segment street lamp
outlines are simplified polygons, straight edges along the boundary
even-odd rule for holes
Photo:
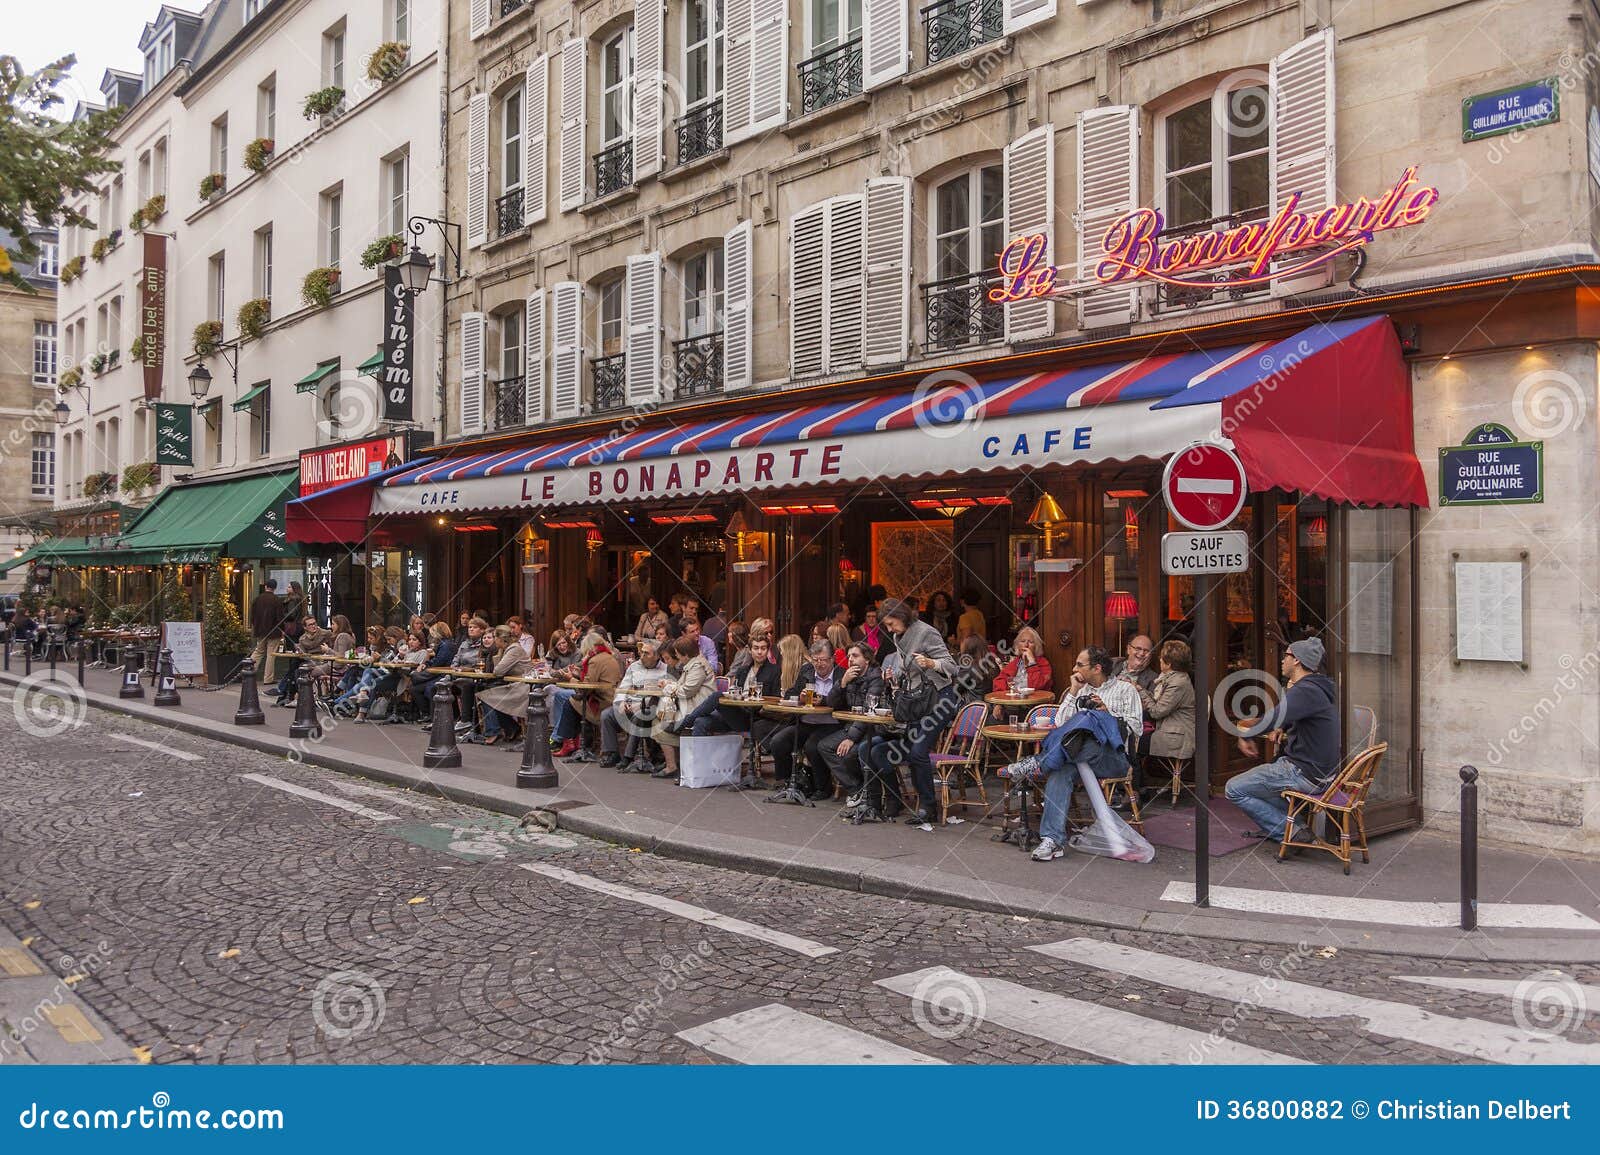
[[[433,261],[414,243],[407,258],[400,266],[404,283],[408,291],[413,295],[417,295],[425,291],[433,270]]]
[[[58,400],[52,411],[54,422],[59,426],[64,426],[68,421],[70,417],[70,409],[64,400]]]
[[[204,398],[209,391],[213,380],[213,376],[203,363],[197,363],[188,378],[191,393],[196,401]]]

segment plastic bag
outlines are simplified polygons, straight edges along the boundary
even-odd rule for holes
[[[1096,778],[1081,763],[1077,769],[1097,819],[1086,831],[1069,839],[1068,845],[1074,850],[1089,854],[1140,863],[1151,862],[1155,855],[1154,847],[1109,807]]]

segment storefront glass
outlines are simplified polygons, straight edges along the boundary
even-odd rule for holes
[[[1416,787],[1411,770],[1412,750],[1413,607],[1411,603],[1411,513],[1402,509],[1346,509],[1342,511],[1345,558],[1338,631],[1344,646],[1344,676],[1341,688],[1345,717],[1347,748],[1353,749],[1364,739],[1373,713],[1376,724],[1375,741],[1389,743],[1389,750],[1378,769],[1371,794],[1373,802],[1415,800]]]
[[[1141,537],[1139,522],[1139,507],[1144,499],[1133,491],[1113,488],[1101,492],[1101,555],[1093,564],[1098,566],[1100,574],[1102,625],[1099,643],[1115,656],[1123,653],[1128,638],[1138,633],[1141,608],[1145,603],[1141,597],[1140,566]]]

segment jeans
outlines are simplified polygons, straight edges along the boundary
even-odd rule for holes
[[[824,741],[841,733],[842,729],[835,720],[830,719],[820,724],[813,724],[807,721],[784,727],[773,736],[770,747],[774,756],[775,776],[781,782],[789,782],[793,777],[796,754],[803,750],[808,763],[809,791],[816,792],[831,787],[830,776],[820,750],[821,745]]]
[[[513,728],[519,723],[514,716],[506,714],[486,704],[481,704],[482,725],[481,729],[484,737],[493,737],[500,734],[505,730]]]
[[[562,687],[556,687],[555,705],[552,714],[555,720],[551,736],[563,742],[579,737],[582,719],[578,708],[575,704],[576,692]]]
[[[871,735],[855,743],[848,754],[840,755],[838,747],[848,736],[848,728],[841,728],[819,743],[818,750],[833,780],[852,794],[860,790],[864,783],[861,759]]]
[[[957,695],[953,686],[947,686],[938,692],[929,716],[909,724],[904,735],[894,738],[888,743],[889,751],[885,756],[889,762],[891,781],[893,776],[893,764],[902,760],[908,767],[914,788],[918,795],[920,808],[934,818],[938,807],[938,797],[930,753],[957,712]]]
[[[1067,761],[1062,767],[1051,772],[1045,780],[1043,813],[1041,818],[1040,837],[1053,839],[1058,846],[1065,846],[1067,818],[1073,791],[1082,781],[1079,771],[1079,765],[1085,765],[1091,780],[1098,781],[1091,766]]]
[[[1280,796],[1284,790],[1292,790],[1315,794],[1322,789],[1307,778],[1302,770],[1287,758],[1280,758],[1273,762],[1258,766],[1229,780],[1225,788],[1225,796],[1254,820],[1267,837],[1281,838],[1288,816],[1288,803]]]
[[[883,734],[873,733],[864,738],[857,752],[864,775],[864,784],[868,805],[881,812],[886,812],[890,809],[886,804],[891,797],[899,802],[899,784],[895,766],[901,756],[896,752],[892,752],[893,742]]]

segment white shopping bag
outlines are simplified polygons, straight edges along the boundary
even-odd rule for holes
[[[697,737],[686,735],[680,738],[680,785],[693,788],[702,788],[739,784],[743,753],[744,736],[736,734]]]
[[[1086,831],[1069,839],[1069,846],[1073,849],[1085,853],[1146,864],[1154,859],[1154,847],[1113,811],[1107,803],[1096,778],[1080,765],[1077,769],[1097,819]]]

